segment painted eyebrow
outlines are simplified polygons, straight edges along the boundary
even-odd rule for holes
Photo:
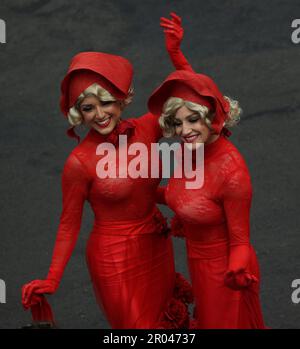
[[[95,104],[91,102],[92,103],[87,103],[79,105],[81,106],[92,106]],[[107,100],[109,101],[100,101],[100,103],[112,103],[115,101],[111,100]]]
[[[81,104],[80,107],[92,106],[94,104],[90,103],[88,104]]]

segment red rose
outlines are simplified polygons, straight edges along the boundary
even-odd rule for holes
[[[182,301],[186,304],[188,304],[192,303],[194,298],[193,295],[192,288],[190,284],[180,273],[176,273],[175,288],[174,286],[173,296],[177,299],[181,300]]]

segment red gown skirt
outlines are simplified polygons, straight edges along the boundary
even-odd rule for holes
[[[196,307],[194,315],[195,319],[193,327],[201,329],[261,329],[265,328],[259,298],[259,284],[253,284],[248,288],[241,290],[233,290],[227,287],[224,283],[224,275],[227,269],[229,252],[227,242],[216,242],[208,244],[190,239],[186,239],[189,270],[191,278]],[[259,279],[260,273],[255,251],[251,245],[251,253],[249,267],[250,273],[255,275]]]
[[[159,321],[174,290],[175,276],[173,252],[171,238],[162,233],[159,228],[156,232],[149,233],[149,225],[145,222],[138,221],[134,222],[118,222],[117,226],[114,222],[95,224],[87,245],[87,263],[97,301],[112,328],[127,329],[145,328],[146,329],[159,327]]]

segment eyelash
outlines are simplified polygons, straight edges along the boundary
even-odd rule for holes
[[[83,108],[82,109],[83,112],[88,112],[92,111],[93,107],[85,107]]]
[[[194,123],[198,121],[199,119],[199,117],[196,117],[198,118],[187,120],[191,123]],[[174,122],[175,127],[179,127],[183,124],[181,123]]]
[[[94,108],[94,106],[90,105],[92,106],[86,106],[82,108],[82,111],[85,112],[91,112]],[[102,106],[105,106],[110,104],[114,102],[112,101],[103,101],[101,102]]]

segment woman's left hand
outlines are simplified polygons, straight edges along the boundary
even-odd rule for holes
[[[234,272],[235,271],[227,271],[225,275],[224,282],[226,286],[234,290],[241,290],[249,287],[254,284],[258,283],[258,281],[257,277],[247,271],[243,270],[242,270]]]
[[[179,50],[181,42],[183,38],[184,32],[183,28],[181,24],[181,19],[176,13],[172,12],[170,14],[171,18],[172,19],[170,19],[163,17],[160,18],[160,25],[163,29],[164,28],[166,47],[168,51],[168,52],[176,50]]]
[[[58,288],[58,284],[56,281],[47,279],[45,280],[34,280],[26,284],[22,287],[22,303],[25,309],[27,309],[36,304],[39,303],[40,299],[39,295],[46,294],[51,294],[55,293],[56,289]]]

